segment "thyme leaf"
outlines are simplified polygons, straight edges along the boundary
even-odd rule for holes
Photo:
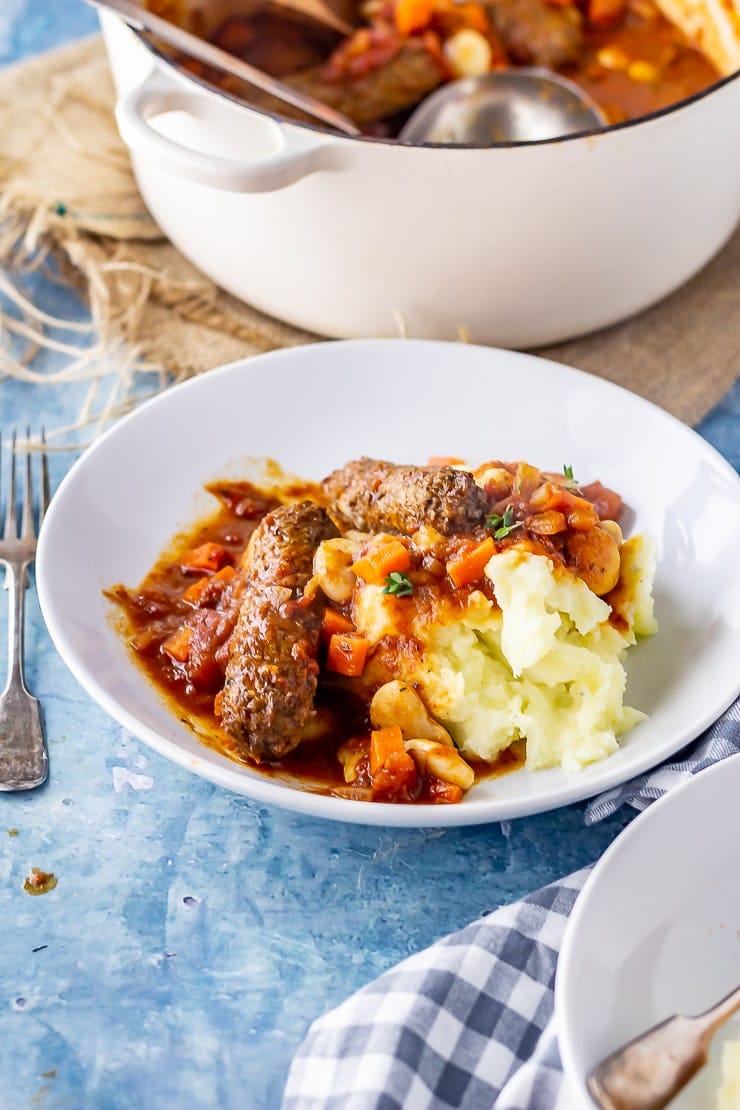
[[[382,593],[399,597],[403,597],[412,595],[414,591],[414,586],[408,575],[403,572],[393,571],[385,578],[385,584]]]
[[[505,509],[503,515],[497,514],[493,514],[488,517],[486,521],[486,526],[493,530],[493,536],[494,540],[501,540],[507,537],[512,531],[523,526],[523,522],[515,520],[513,507],[509,504]]]

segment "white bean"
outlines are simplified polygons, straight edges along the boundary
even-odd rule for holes
[[[370,709],[370,715],[372,726],[376,729],[398,725],[405,739],[422,738],[447,746],[454,747],[450,735],[429,713],[422,699],[412,687],[398,680],[393,680],[380,687],[372,698]]]
[[[313,561],[314,581],[329,599],[339,604],[349,601],[352,596],[356,579],[350,568],[358,556],[360,545],[355,541],[342,537],[322,541],[318,548]]]
[[[449,747],[425,739],[415,738],[405,742],[404,747],[412,756],[418,767],[442,780],[467,790],[473,785],[475,777],[473,770],[464,760],[454,747]]]

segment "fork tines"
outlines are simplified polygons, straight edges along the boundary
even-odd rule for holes
[[[38,453],[40,457],[40,480],[38,496],[38,522],[39,528],[49,504],[50,488],[45,432],[43,427],[34,445],[29,425],[26,429],[25,438],[19,447],[17,429],[11,432],[6,452],[9,471],[7,485],[4,525],[0,541],[31,540],[35,538],[36,530],[34,519],[33,504],[32,454]],[[17,473],[20,451],[25,445],[25,458],[22,463],[21,484],[20,534],[18,530]],[[0,505],[3,485],[2,474],[3,438],[0,430]]]

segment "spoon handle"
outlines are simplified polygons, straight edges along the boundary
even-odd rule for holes
[[[116,12],[132,28],[148,31],[177,49],[206,64],[231,74],[297,108],[348,135],[360,135],[359,129],[345,116],[307,94],[298,91],[250,64],[128,0],[86,0],[93,6]]]
[[[691,1016],[676,1015],[647,1031],[601,1061],[587,1078],[588,1090],[596,1104],[604,1110],[662,1110],[707,1061],[710,1038],[721,1024],[740,1008],[740,986],[702,1014]]]
[[[293,10],[299,13],[306,15],[316,21],[326,25],[344,36],[348,36],[353,33],[353,29],[348,23],[335,13],[331,7],[323,0],[275,0],[279,5]]]
[[[701,1033],[706,1043],[719,1026],[740,1009],[740,985],[708,1010],[694,1018],[697,1030]]]

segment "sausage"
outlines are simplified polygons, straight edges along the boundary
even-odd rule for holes
[[[357,74],[342,71],[340,67],[331,63],[315,66],[281,77],[283,83],[311,96],[348,117],[360,126],[367,125],[415,106],[445,80],[445,71],[437,56],[430,51],[424,41],[416,37],[405,42],[393,45],[394,53],[383,61]],[[229,75],[219,75],[216,80],[220,87],[260,109],[293,119],[316,123],[314,118],[270,94]]]
[[[507,53],[515,63],[539,65],[553,69],[577,62],[581,54],[584,43],[581,15],[574,6],[556,7],[543,0],[488,0],[486,7],[494,29]]]
[[[469,531],[482,524],[488,509],[488,499],[484,490],[476,485],[471,473],[446,466],[425,468],[397,465],[362,457],[325,478],[322,485],[329,511],[341,526],[368,531],[386,530],[409,534],[415,531],[423,524],[429,524],[442,534]]]
[[[327,66],[307,70],[285,78],[285,83],[333,108],[360,125],[384,119],[414,107],[439,86],[445,78],[445,71],[439,59],[421,38],[414,37],[400,44],[395,54],[380,64],[357,75],[346,73],[336,77]]]
[[[253,535],[246,570],[248,575],[234,632],[231,637],[223,689],[216,702],[223,727],[242,752],[257,762],[280,759],[299,744],[303,728],[313,715],[318,672],[317,656],[323,601],[304,598],[304,589],[311,576],[314,552],[322,541],[339,535],[324,509],[307,500],[298,504],[282,506],[265,516]]]

